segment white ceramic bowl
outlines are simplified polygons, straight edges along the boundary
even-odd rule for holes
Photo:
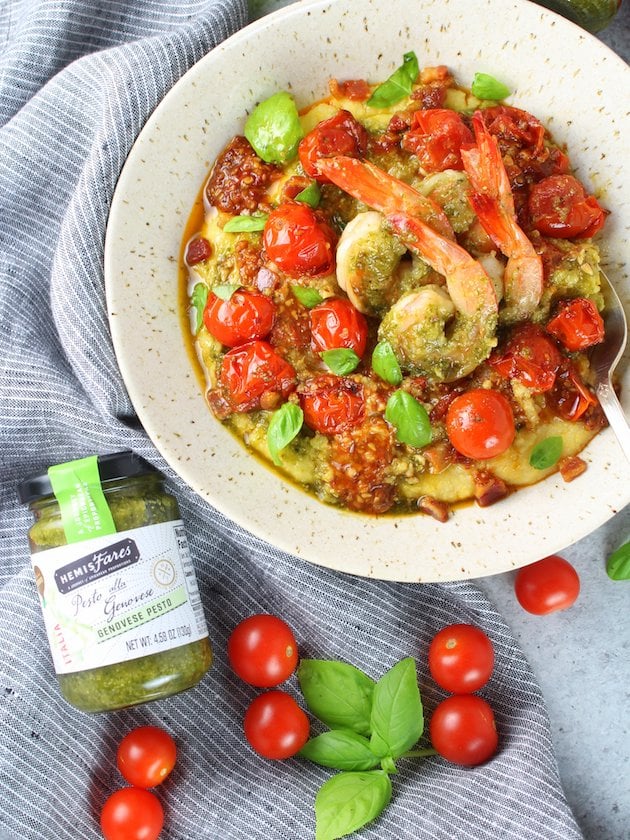
[[[605,266],[628,304],[627,235],[630,224],[628,145],[630,121],[620,99],[630,87],[630,68],[598,40],[562,18],[523,0],[317,0],[288,6],[237,33],[194,66],[163,100],[138,138],[121,175],[113,201],[106,240],[106,284],[112,336],[125,383],[142,424],[169,464],[196,492],[237,523],[275,546],[306,560],[349,573],[403,581],[429,581],[471,578],[514,568],[560,550],[595,529],[630,500],[629,468],[610,430],[602,432],[583,453],[589,470],[572,484],[552,477],[484,510],[474,505],[457,511],[445,525],[425,516],[368,518],[327,507],[287,483],[253,457],[212,417],[188,356],[177,311],[177,265],[182,233],[196,196],[214,158],[232,136],[242,132],[244,118],[255,103],[281,89],[290,89],[301,107],[326,94],[329,77],[383,80],[400,64],[404,51],[415,50],[421,66],[447,64],[461,84],[469,84],[476,71],[489,72],[514,90],[509,101],[536,114],[568,148],[580,176],[612,211],[602,242]],[[630,377],[626,366],[624,395],[626,412],[630,411]]]

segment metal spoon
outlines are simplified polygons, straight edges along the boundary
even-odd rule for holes
[[[621,301],[605,273],[600,270],[601,278],[601,290],[604,297],[605,305],[603,316],[605,328],[605,337],[603,342],[593,348],[590,357],[590,363],[596,379],[595,392],[606,417],[626,457],[630,462],[630,427],[612,385],[612,374],[621,358],[626,345],[628,331],[625,313]]]

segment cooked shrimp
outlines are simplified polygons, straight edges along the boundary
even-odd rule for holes
[[[413,255],[411,260],[403,259],[408,250],[397,237],[389,230],[381,213],[374,211],[368,211],[359,214],[346,225],[338,242],[336,256],[336,271],[338,284],[344,290],[355,307],[363,313],[374,316],[380,316],[406,291],[423,285],[431,280],[433,273],[427,263]]]
[[[456,243],[443,237],[423,222],[405,214],[389,214],[386,218],[391,228],[409,248],[418,252],[429,265],[446,279],[446,289],[432,284],[405,295],[396,302],[382,320],[379,330],[379,339],[389,341],[403,369],[413,375],[422,375],[433,381],[453,381],[470,373],[488,356],[497,342],[495,334],[497,323],[498,304],[493,282],[480,263]]]
[[[497,247],[508,259],[504,274],[504,291],[506,308],[503,313],[507,320],[521,320],[531,315],[540,301],[543,288],[543,270],[541,258],[536,252],[532,244],[517,222],[514,201],[508,177],[496,140],[487,130],[480,112],[476,112],[472,119],[476,143],[472,148],[461,150],[464,167],[472,186],[470,200],[482,226]]]
[[[321,158],[318,162],[318,170],[337,186],[369,207],[386,215],[390,213],[404,213],[420,218],[444,236],[454,239],[453,229],[443,209],[433,200],[423,195],[412,187],[369,162],[341,155],[330,158]]]

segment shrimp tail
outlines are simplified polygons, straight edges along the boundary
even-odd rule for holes
[[[453,229],[444,211],[436,202],[420,193],[408,184],[392,176],[369,162],[341,155],[331,158],[323,158],[318,161],[318,171],[338,187],[369,207],[385,215],[400,212],[421,217],[444,236],[454,240]]]

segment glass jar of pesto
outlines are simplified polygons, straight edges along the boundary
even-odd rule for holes
[[[165,490],[163,476],[137,454],[129,451],[90,457],[50,467],[45,473],[30,476],[18,486],[18,498],[30,508],[35,520],[28,534],[34,573],[61,693],[70,704],[85,712],[108,711],[163,698],[194,686],[211,666],[212,654],[204,615],[184,529],[176,499]]]

